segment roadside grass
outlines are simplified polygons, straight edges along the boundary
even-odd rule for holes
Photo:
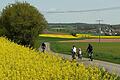
[[[120,48],[120,42],[103,42],[99,43],[95,42],[91,42],[90,44],[92,44],[94,49],[94,59],[96,59],[110,62],[120,64],[120,50],[119,52]],[[70,54],[69,55],[71,54],[71,49],[74,44],[77,48],[81,48],[82,50],[83,55],[84,57],[88,57],[88,55],[86,51],[86,49],[89,43],[88,42],[81,42],[83,43],[77,42],[51,42],[51,49],[55,52],[66,54]]]

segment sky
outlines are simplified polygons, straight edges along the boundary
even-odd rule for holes
[[[44,16],[48,22],[49,23],[85,23],[96,24],[99,23],[95,20],[102,20],[101,23],[102,24],[120,24],[120,8],[115,10],[98,11],[90,12],[74,13],[46,13],[46,11],[74,11],[87,10],[98,9],[105,8],[116,7],[120,7],[120,0],[0,0],[0,10],[1,12],[3,8],[7,5],[13,3],[15,3],[15,1],[21,1],[21,2],[25,1],[36,7]]]

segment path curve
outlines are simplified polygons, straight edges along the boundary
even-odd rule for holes
[[[111,73],[114,73],[118,75],[119,77],[120,75],[120,65],[118,64],[108,62],[96,60],[92,61],[88,61],[90,60],[88,58],[84,58],[81,60],[77,59],[77,62],[85,64],[86,66],[91,65],[95,65],[101,68],[102,67],[104,67],[106,70],[107,71]],[[47,42],[45,43],[47,47],[46,50],[46,52],[51,53],[55,54],[53,55],[58,55],[64,58],[65,59],[72,60],[71,55],[62,54],[60,53],[56,53],[52,51],[51,51],[50,47],[50,43]],[[41,48],[38,49],[41,51]]]

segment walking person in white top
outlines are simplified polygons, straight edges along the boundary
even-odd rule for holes
[[[75,54],[76,56],[76,47],[74,45],[72,48],[72,59],[76,59]]]
[[[78,59],[82,59],[82,53],[81,48],[78,48]]]

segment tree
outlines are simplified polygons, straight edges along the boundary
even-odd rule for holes
[[[16,4],[11,4],[5,7],[2,12],[1,15],[1,17],[2,23],[6,30],[6,34],[5,35],[12,40],[18,43],[18,44],[27,45],[33,46],[34,45],[34,41],[39,34],[40,33],[45,29],[46,29],[47,25],[47,22],[42,14],[34,7],[28,3],[24,2],[23,3],[19,2],[14,3]]]
[[[5,32],[5,30],[3,26],[2,27],[1,15],[0,17],[0,36],[4,36]]]

